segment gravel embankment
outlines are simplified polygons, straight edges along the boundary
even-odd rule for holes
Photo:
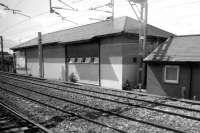
[[[11,83],[15,82],[15,85],[22,85],[26,88],[29,88],[36,91],[54,96],[68,100],[108,111],[132,118],[135,118],[141,120],[153,122],[178,129],[184,130],[186,132],[200,132],[200,121],[193,120],[184,118],[155,111],[152,111],[148,109],[138,108],[129,105],[121,104],[114,102],[102,100],[78,94],[56,90],[53,90],[49,88],[43,87],[38,86],[7,79],[1,77],[1,81]],[[87,121],[73,116],[68,115],[52,109],[36,104],[13,95],[6,92],[0,89],[0,98],[6,102],[13,106],[18,110],[22,112],[32,119],[44,125],[49,128],[56,133],[78,132],[79,133],[111,133],[116,131]],[[57,99],[46,97],[34,92],[32,92],[7,85],[0,82],[0,86],[28,97],[33,98],[45,103],[50,104],[67,111],[71,111],[76,113],[82,116],[95,120],[114,127],[131,133],[146,132],[152,133],[157,132],[163,133],[164,132],[171,132],[166,130],[165,130],[148,125],[132,121],[112,115],[100,112],[96,110],[79,106],[69,102],[65,102]],[[78,92],[90,94],[94,96],[98,96],[118,101],[125,101],[131,103],[135,105],[144,105],[149,107],[183,114],[200,118],[200,113],[175,109],[170,107],[160,106],[134,100],[128,100],[124,98],[117,98],[113,96],[108,96],[91,92],[86,92],[80,91]],[[153,101],[157,101],[161,99],[156,97],[141,96],[132,94],[128,94],[124,92],[114,92],[110,90],[103,90],[101,89],[88,87],[89,89],[93,89],[102,92],[117,94],[124,96],[131,97],[135,97],[143,99],[147,99]],[[168,104],[181,106],[189,108],[200,109],[199,105],[188,104],[178,101],[163,100],[162,102]],[[71,88],[58,87],[66,90]]]

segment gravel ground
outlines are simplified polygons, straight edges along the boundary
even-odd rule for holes
[[[15,81],[15,85],[22,85],[27,88],[45,93],[76,102],[114,112],[124,116],[128,116],[132,118],[136,118],[141,120],[150,121],[175,128],[183,130],[186,132],[193,132],[195,133],[200,132],[200,122],[198,121],[187,119],[180,117],[149,110],[112,102],[102,100],[77,94],[55,90],[50,89],[42,87],[35,86],[31,86],[28,84]],[[1,90],[0,93],[0,98],[16,108],[17,110],[21,111],[25,114],[30,118],[44,125],[52,130],[53,132],[58,133],[76,132],[79,133],[112,133],[116,132],[111,129],[97,125],[82,119],[62,113],[58,111],[36,104],[15,96],[7,93]],[[40,100],[42,102],[54,105],[59,108],[63,109],[67,111],[71,111],[94,120],[100,121],[101,123],[105,123],[110,125],[116,128],[132,133],[142,133],[147,132],[151,133],[158,132],[170,132],[165,130],[148,125],[135,122],[104,113],[91,109],[78,106],[74,104],[65,102],[44,96],[38,94],[33,92],[27,91],[13,87],[0,83],[0,86],[32,98]],[[193,112],[180,110],[172,108],[161,106],[157,106],[132,100],[122,99],[124,98],[118,98],[111,96],[106,96],[99,94],[88,92],[90,94],[120,101],[126,101],[130,103],[136,104],[142,104],[150,107],[183,114],[186,114],[190,116],[200,117],[200,113]],[[159,99],[155,97],[141,96],[131,94],[127,94],[124,92],[113,92],[108,90],[104,90],[96,88],[92,88],[88,87],[90,89],[94,89],[103,92],[120,94],[129,97],[138,97],[142,99],[146,99],[154,101]],[[200,106],[196,105],[187,104],[182,102],[166,100],[162,101],[168,104],[181,106],[198,109],[200,108]],[[1,81],[9,82],[11,83],[14,81],[1,78]],[[68,88],[62,88],[65,89],[70,89]]]

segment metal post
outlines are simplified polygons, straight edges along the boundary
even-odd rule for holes
[[[25,70],[27,75],[28,75],[28,71],[27,62],[27,49],[25,47],[24,51],[25,63]]]
[[[50,5],[50,13],[53,13],[54,12],[52,8],[52,0],[49,1],[50,3],[49,7]]]
[[[112,20],[114,20],[114,0],[111,0],[112,10]]]
[[[14,51],[13,56],[13,72],[16,73],[16,53]]]
[[[99,69],[99,86],[101,86],[101,43],[100,39],[96,40],[98,41],[98,52],[99,64],[98,63],[99,67],[98,65]]]
[[[42,39],[41,35],[42,37],[41,32],[38,32],[38,52],[39,66],[39,74],[40,78],[43,78],[43,57],[42,44]]]
[[[144,53],[143,60],[145,58],[148,53],[147,48],[146,50],[147,38],[147,27],[148,13],[148,5],[147,0],[145,0],[144,7],[144,28],[143,26],[144,34],[143,49]],[[147,66],[144,62],[143,65],[143,77],[142,75],[143,80],[143,84],[144,90],[146,88],[146,84],[147,70]]]
[[[147,0],[145,0],[144,7],[144,14],[145,12],[144,21],[144,29],[143,27],[144,33],[144,39],[143,46],[145,57],[147,53],[146,54],[147,50],[146,52],[146,47],[147,33],[147,27],[148,13],[148,5]]]
[[[3,43],[3,38],[4,37],[0,36],[1,46],[1,70],[4,71],[4,56]]]
[[[138,4],[140,4],[141,9],[140,7],[139,23],[139,40],[138,57],[138,64],[139,62],[138,71],[138,78],[137,83],[138,81],[138,87],[140,90],[140,92],[142,88],[145,88],[145,68],[146,68],[144,64],[143,63],[143,59],[146,55],[146,37],[147,31],[146,27],[147,23],[147,15],[148,11],[147,7],[148,3],[147,5],[147,0],[135,0],[134,2]]]

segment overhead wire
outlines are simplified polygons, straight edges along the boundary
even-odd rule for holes
[[[65,10],[69,10],[70,11],[72,9],[67,8],[54,6],[55,7],[51,7],[54,9],[58,9]]]
[[[25,20],[19,22],[15,24],[8,27],[7,27],[0,32],[3,33],[10,29],[11,28],[12,28],[27,21],[32,19],[33,18],[37,17],[38,16],[34,16],[31,18],[29,18]],[[74,10],[74,11],[78,11],[73,9],[77,9],[75,8],[66,3],[61,0],[58,0],[59,2],[62,1],[63,5],[67,6],[69,8],[59,7],[53,7],[54,9],[63,10],[61,9],[65,10],[68,10],[68,8]],[[185,2],[185,3],[173,5],[171,6],[165,7],[163,8],[168,8],[180,6],[184,5],[197,3],[200,2],[199,0],[197,1]],[[66,17],[63,17],[60,13],[56,11],[58,16],[59,16],[64,20],[65,18],[65,20],[73,23],[77,25],[78,24],[73,22],[73,21],[66,19]],[[152,3],[156,3],[159,2],[160,4],[160,0],[150,0],[152,1],[148,3],[150,4]],[[8,6],[2,3],[0,3],[0,7],[1,6],[5,8],[8,8]],[[99,10],[97,11],[108,12],[106,11],[98,9],[99,7],[100,9],[101,5],[97,7],[94,8],[97,9]],[[18,2],[15,6],[16,6],[23,2],[25,0],[22,0]],[[91,20],[101,20],[103,19],[89,18]],[[80,1],[76,1],[76,2],[80,2],[84,0],[78,0]],[[105,7],[108,3],[104,5]],[[18,12],[18,14],[20,13],[22,12]]]
[[[104,10],[100,8],[106,7],[113,8],[113,6],[110,0],[108,3],[101,5],[97,5],[99,6],[89,8],[88,10],[92,11],[96,11],[101,12],[112,14],[112,11]],[[87,18],[90,20],[94,20],[97,21],[95,20],[101,21],[105,20],[105,19],[93,18]],[[107,19],[108,19],[112,18],[110,16],[106,18]]]
[[[78,9],[73,8],[73,7],[66,3],[61,0],[56,0],[58,1],[65,5],[66,6],[70,8],[68,9],[69,8],[57,7],[52,6],[51,2],[50,5],[50,13],[54,13],[55,14],[63,20],[61,21],[67,21],[72,23],[76,25],[77,25],[79,24],[69,19],[66,19],[68,18],[63,16],[58,12],[54,10],[56,9],[67,10],[78,11]]]
[[[78,11],[78,9],[76,9],[68,4],[62,1],[63,0],[58,0],[59,2],[68,7],[72,10],[74,11]]]
[[[30,18],[23,20],[19,22],[9,26],[5,28],[1,31],[0,32],[2,34],[17,26],[26,22],[37,17],[44,15],[50,12],[47,12],[49,11],[41,13],[34,16],[30,17],[22,13],[19,13],[22,11],[18,10],[20,12],[16,12],[14,13],[22,15]],[[56,12],[55,12],[58,16],[62,18],[62,20],[64,20],[72,23],[76,25],[77,25],[79,24],[70,20],[65,17],[63,17],[60,13]],[[0,5],[4,7],[9,9],[9,7],[2,3],[0,3]],[[25,0],[22,0],[15,5],[16,6],[23,2]],[[60,9],[63,9],[67,10],[67,8],[60,7]]]
[[[48,11],[46,12],[44,12],[31,17],[32,18],[28,18],[19,22],[16,23],[5,28],[1,31],[0,32],[1,34],[4,33],[12,28],[21,24],[25,23],[25,22],[35,18],[46,14],[49,13]]]
[[[4,7],[4,9],[8,9],[8,6],[2,3],[0,3],[0,6]]]
[[[18,14],[23,16],[31,18],[30,17],[30,16],[23,13],[22,12],[21,10],[15,10],[17,9],[8,8],[10,7],[2,3],[0,3],[0,6],[3,6],[4,8],[4,10],[11,11],[13,15],[14,14]]]
[[[61,17],[61,19],[72,23],[76,25],[78,25],[78,23],[72,21],[63,16],[58,12],[57,12],[54,10],[53,12],[60,17]]]

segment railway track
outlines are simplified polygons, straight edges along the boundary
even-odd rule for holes
[[[55,86],[65,87],[69,87],[67,88],[73,89],[72,84],[68,85],[59,84],[57,83],[53,83],[50,81],[33,78],[31,77],[27,79],[19,78],[15,78],[21,76],[7,73],[1,73],[1,76],[8,79],[13,80],[20,82],[27,83],[34,85],[38,87],[43,87],[60,90],[61,91],[66,91],[68,92],[86,96],[111,102],[116,102],[121,104],[125,104],[129,106],[131,106],[148,109],[149,110],[156,111],[169,114],[178,116],[189,119],[196,120],[200,121],[200,118],[198,118],[186,115],[176,113],[153,108],[140,105],[135,105],[130,102],[127,102],[115,100],[103,97],[97,96],[90,94],[81,93],[76,91],[74,91],[77,90],[82,91],[96,93],[103,95],[108,95],[117,98],[122,98],[130,100],[134,100],[151,103],[152,104],[156,104],[164,106],[171,107],[178,109],[183,109],[187,111],[200,112],[199,110],[182,107],[171,105],[164,105],[166,104],[141,99],[130,97],[121,96],[116,94],[113,94],[102,92],[95,90],[90,90],[84,89],[76,85],[74,87],[75,90],[72,90],[60,89]],[[18,88],[20,88],[26,90],[45,96],[54,98],[63,101],[72,103],[81,106],[95,110],[110,114],[125,119],[133,121],[135,121],[153,126],[171,131],[178,132],[184,132],[184,131],[176,129],[163,125],[156,123],[151,122],[128,117],[104,110],[99,108],[95,108],[84,104],[77,103],[73,101],[47,94],[41,92],[36,90],[28,89],[25,87],[17,85],[14,85],[8,82],[3,81],[2,83]],[[1,88],[2,89],[9,92],[27,99],[26,97],[20,94],[16,93],[12,91]],[[31,100],[35,102],[39,102],[38,101],[34,101],[34,99],[29,99],[27,100]],[[122,132],[121,130],[113,128],[115,130]],[[66,113],[72,113],[74,116],[73,112],[68,112],[64,111]],[[63,112],[63,110],[56,108],[56,109],[61,111]],[[44,105],[47,106],[53,107],[54,106],[48,105]],[[112,128],[113,127],[106,125],[110,128]],[[78,114],[74,114],[77,115],[78,117]],[[90,119],[85,118],[88,120]],[[96,123],[100,124],[97,122],[96,122]],[[13,76],[8,76],[11,75]]]
[[[181,99],[172,97],[160,96],[146,93],[133,91],[129,91],[121,90],[111,89],[103,88],[103,90],[106,90],[106,93],[103,93],[101,92],[102,88],[96,86],[95,89],[90,90],[86,88],[83,89],[81,84],[65,81],[64,82],[60,81],[56,81],[48,80],[43,78],[35,77],[24,75],[0,71],[0,73],[6,75],[10,75],[22,78],[28,80],[26,79],[30,79],[32,81],[41,82],[46,83],[52,85],[56,85],[62,87],[68,87],[74,89],[85,91],[91,92],[95,92],[103,94],[112,95],[112,92],[117,93],[125,93],[129,95],[132,96],[132,95],[141,96],[155,97],[158,98],[165,100],[177,101],[182,102],[188,104],[196,105],[200,105],[200,101],[196,101],[184,99]],[[120,97],[120,95],[113,94],[115,95]],[[126,95],[127,99],[129,97]],[[123,95],[122,97],[124,97]],[[161,103],[160,105],[162,105]],[[155,101],[154,102],[155,104]]]
[[[146,102],[152,104],[154,104],[164,106],[178,109],[200,113],[200,110],[196,109],[189,108],[173,105],[166,104],[161,102],[153,101],[144,99],[136,98],[137,96],[138,95],[133,93],[132,97],[127,95],[123,96],[124,95],[115,94],[106,92],[102,92],[98,90],[91,90],[84,88],[79,87],[71,85],[65,85],[49,81],[40,80],[40,78],[37,78],[29,77],[30,79],[29,80],[25,79],[21,79],[12,77],[4,76],[4,77],[15,80],[15,81],[17,80],[21,82],[27,83],[39,86],[47,87],[51,89],[63,91],[87,96],[104,100],[112,101],[113,102],[117,102],[122,104],[126,104],[130,106],[132,106],[144,108],[148,109],[153,110],[152,108],[139,105],[134,105],[130,103],[126,102],[122,102],[114,100],[93,95],[94,93],[99,94],[101,94],[107,96],[112,96],[118,98],[122,98],[128,100],[133,100],[137,101]],[[181,102],[198,105],[200,105],[200,103],[198,104],[198,102],[194,102],[182,100],[180,100]],[[189,118],[196,120],[200,120],[200,118],[193,117],[188,117]],[[67,87],[71,89],[61,89],[57,87]],[[180,116],[182,115],[181,114],[177,114],[172,112],[171,114]],[[162,110],[157,110],[155,108],[154,111],[158,111],[162,112]],[[163,111],[163,113],[169,113],[171,112],[167,112]],[[88,92],[92,92],[92,94],[88,94]],[[181,116],[188,118],[187,117],[186,115]],[[163,99],[161,96],[162,99],[160,100],[165,100],[166,98]],[[81,93],[77,91],[82,91]],[[41,83],[45,83],[46,84],[41,84]],[[19,76],[20,78],[20,75],[16,75]],[[121,91],[116,91],[119,92]],[[131,92],[126,92],[129,93]],[[52,85],[54,86],[51,86]],[[84,92],[86,93],[83,93]]]
[[[82,87],[82,84],[69,82],[67,81],[61,82],[63,81],[56,82],[42,78],[29,76],[22,74],[24,75],[20,74],[17,74],[8,72],[4,72],[0,71],[0,73],[8,75],[12,75],[18,77],[32,80],[33,81],[39,81],[39,82],[41,81],[48,84],[57,85],[63,87],[68,87],[76,89],[78,89],[82,90],[81,85]],[[133,91],[129,91],[121,90],[111,89],[103,88],[104,90],[108,91],[112,93],[112,92],[116,92],[123,93],[121,92],[131,95],[145,96],[152,97],[156,98],[155,97],[166,100],[177,101],[190,104],[195,105],[200,105],[200,101],[196,101],[184,99],[176,98],[172,97],[160,96],[146,93]],[[99,92],[99,90],[95,90],[95,92]],[[95,88],[101,89],[102,89],[102,88],[98,87]],[[93,90],[90,91],[94,92]],[[84,90],[86,89],[85,87]],[[86,90],[89,91],[91,90]]]
[[[29,82],[29,83],[39,86],[47,87],[52,89],[59,90],[72,93],[86,96],[94,98],[103,100],[117,103],[122,104],[129,105],[127,106],[132,106],[138,108],[138,107],[141,108],[148,109],[148,110],[160,112],[172,115],[180,116],[181,117],[190,119],[195,120],[196,120],[200,121],[200,118],[186,115],[178,113],[167,111],[162,110],[149,107],[143,106],[144,105],[133,104],[129,102],[125,101],[118,101],[113,99],[101,97],[99,96],[95,96],[91,94],[86,94],[79,92],[71,90],[65,90],[54,87],[49,86],[45,85],[40,85],[42,84],[38,83]],[[196,112],[200,113],[200,111],[195,109],[193,109],[183,108],[183,109]],[[27,82],[25,80],[15,79],[14,77],[14,80],[18,80],[23,82]],[[8,83],[6,83],[12,86],[19,87],[21,86],[14,85],[9,83]],[[20,87],[22,88],[26,90],[28,90],[24,87]],[[30,88],[30,91],[32,91],[32,90]],[[34,93],[35,92],[37,91],[33,91]]]
[[[4,103],[0,102],[0,132],[3,133],[53,133],[41,125],[36,123],[19,113],[15,111],[15,110]]]

